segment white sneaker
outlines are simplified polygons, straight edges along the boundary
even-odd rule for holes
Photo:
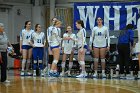
[[[83,78],[87,76],[87,74],[86,73],[82,73],[79,75],[75,77],[79,78]]]
[[[10,83],[10,81],[9,80],[5,80],[4,83]]]
[[[126,79],[134,79],[134,76],[130,75],[132,74],[127,74],[126,77]]]
[[[47,67],[45,67],[44,71],[43,69],[44,74],[48,74],[47,69]]]
[[[65,74],[63,70],[60,74],[60,76],[64,76]]]
[[[41,71],[41,76],[44,77],[44,71]]]
[[[64,73],[67,74],[69,76],[71,76],[71,74],[69,70]]]
[[[68,76],[71,76],[71,74],[69,70],[68,72]]]
[[[125,79],[125,77],[126,79],[125,74],[120,74],[120,79]]]
[[[33,74],[34,78],[36,75],[36,71],[34,71]]]
[[[106,74],[104,72],[102,75],[102,78],[106,78]]]
[[[25,71],[21,71],[20,75],[23,76],[24,76],[25,73],[23,72]]]
[[[97,78],[97,74],[95,74],[94,73],[93,78]]]
[[[27,75],[30,76],[33,74],[31,72],[27,72]]]

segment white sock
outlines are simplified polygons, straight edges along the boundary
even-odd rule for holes
[[[105,74],[105,70],[102,70],[102,74]]]
[[[96,69],[94,74],[98,75],[97,74],[97,71]]]

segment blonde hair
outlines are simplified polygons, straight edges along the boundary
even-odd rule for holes
[[[62,22],[58,20],[56,20],[54,24],[55,25],[62,24]]]

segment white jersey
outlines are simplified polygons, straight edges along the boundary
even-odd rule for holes
[[[32,40],[34,44],[35,47],[43,47],[44,45],[45,40],[45,36],[44,32],[39,32],[41,33],[34,32],[32,35]]]
[[[63,38],[69,37],[73,39],[74,40],[63,40],[62,46],[64,49],[64,53],[67,54],[71,54],[73,46],[74,47],[76,47],[74,39],[75,41],[76,39],[76,35],[72,33],[71,34],[67,33],[64,33]]]
[[[52,30],[56,27],[53,26],[49,26],[51,27],[48,27],[47,32],[47,39],[50,46],[50,41],[51,43],[50,38]],[[59,36],[61,37],[61,29],[59,28],[57,28]]]
[[[136,52],[139,53],[140,53],[140,19],[139,17],[137,24],[138,36],[138,44],[137,42],[135,48],[136,46]]]
[[[22,40],[22,45],[31,45],[29,43],[31,40],[31,36],[34,31],[35,30],[26,31],[28,30],[23,29],[20,34],[20,40]]]
[[[49,33],[49,37],[48,35],[49,41],[49,43],[51,47],[60,45],[61,43],[61,39],[60,35],[61,37],[60,32],[61,31],[60,28],[55,27],[54,26],[50,32]]]
[[[91,47],[93,42],[93,46],[96,47],[100,48],[103,47],[110,47],[110,41],[109,32],[107,27],[103,26],[100,28],[96,26],[96,27],[93,28],[90,38],[89,46]],[[108,40],[108,41],[107,42],[107,40]]]
[[[79,30],[77,34],[77,38],[78,48],[83,47],[85,46],[83,45],[87,45],[86,40],[86,30],[83,28]]]

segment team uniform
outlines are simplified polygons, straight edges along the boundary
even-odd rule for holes
[[[42,70],[43,68],[43,62],[42,64],[44,50],[45,36],[44,32],[39,32],[41,33],[34,32],[32,35],[32,40],[34,45],[33,52],[33,56],[34,62],[33,69],[36,70],[37,66],[37,59],[39,64],[39,69]],[[42,75],[43,77],[43,73],[42,71]]]
[[[64,49],[64,53],[67,54],[71,54],[73,48],[76,47],[76,44],[74,40],[77,40],[76,39],[76,35],[72,33],[73,34],[65,33],[63,36],[63,38],[68,37],[72,38],[73,40],[63,40],[62,46]]]
[[[61,43],[61,37],[60,39],[61,35],[61,31],[60,28],[54,27],[53,26],[52,30],[49,31],[48,39],[49,45],[51,50],[55,48],[59,48]]]
[[[81,48],[87,49],[88,47],[87,48],[86,37],[86,30],[83,28],[79,30],[77,34],[77,38],[78,50],[78,56],[80,56],[79,52]],[[86,71],[82,69],[82,73],[81,71],[80,75],[76,76],[77,78],[86,77],[87,75]],[[81,67],[84,66],[85,68],[85,62],[86,61],[78,60]]]
[[[57,30],[58,32],[58,36],[61,37],[61,29],[59,28],[53,27],[55,26],[50,26],[47,30],[47,38],[49,45],[50,48],[51,42],[52,42],[50,37],[52,36],[52,32],[53,30]]]
[[[32,48],[32,46],[30,44],[31,36],[34,31],[34,30],[27,31],[26,29],[23,29],[20,34],[20,39],[22,42],[22,49],[28,50]],[[30,64],[31,60],[29,59],[22,59],[22,66],[26,64],[27,65]],[[21,75],[22,76],[26,75],[25,70],[24,72],[24,68],[22,68]],[[31,75],[31,73],[27,71],[27,75]],[[28,63],[26,63],[26,62],[27,62]],[[27,66],[27,68],[28,68],[28,67]]]
[[[92,44],[93,42],[93,47],[98,48],[103,48],[110,47],[110,40],[108,28],[104,26],[100,28],[96,26],[96,27],[93,28],[92,33],[90,39],[89,47],[90,46],[91,48]]]
[[[77,39],[78,43],[77,41],[78,47],[78,49],[82,48],[82,47],[86,49],[87,49],[86,36],[86,30],[84,28],[80,29],[80,30],[77,34]]]
[[[23,29],[21,32],[20,36],[20,40],[22,40],[22,49],[30,50],[29,49],[31,48],[33,47],[29,44],[29,43],[31,39],[31,36],[34,31],[35,30],[26,31],[28,30]]]
[[[76,39],[76,35],[72,33],[64,33],[63,38],[67,38],[68,37],[72,38],[72,40],[63,40],[62,46],[64,51],[64,54],[70,55],[71,57],[71,53],[73,56],[72,52],[74,47],[76,47],[76,41],[75,43]],[[70,76],[71,76],[70,72],[73,65],[73,64],[72,60],[69,60],[69,68],[67,72],[69,77]],[[63,76],[64,76],[65,72],[64,73],[65,68],[65,64],[66,62],[65,61],[61,63],[62,69],[62,71],[60,75]],[[70,59],[70,58],[69,57],[69,59]]]
[[[96,26],[96,27],[93,28],[90,38],[89,46],[92,47],[92,43],[93,43],[93,47],[96,48],[100,48],[98,49],[102,48],[105,48],[110,47],[110,40],[108,28],[104,26],[100,27],[100,28]],[[103,68],[102,73],[102,77],[105,78],[106,78],[105,71]],[[97,70],[95,70],[95,72],[93,76],[95,78],[97,78]],[[94,58],[94,62],[99,62],[99,58]],[[105,62],[105,58],[101,58],[101,63],[104,63]]]

